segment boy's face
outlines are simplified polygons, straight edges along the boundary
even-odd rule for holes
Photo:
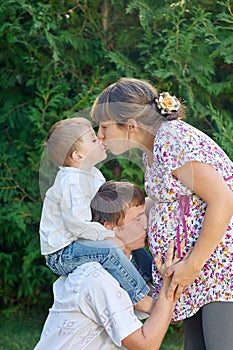
[[[122,240],[125,244],[129,250],[133,250],[145,247],[145,243],[147,226],[147,218],[145,214],[145,205],[140,206],[133,206],[126,210],[125,214],[125,218],[122,226],[118,232],[118,238]]]
[[[80,152],[79,152],[83,159],[83,165],[89,165],[93,166],[103,160],[107,157],[106,152],[106,148],[103,144],[97,137],[93,129],[90,129],[89,131],[82,136],[82,141],[80,149]]]

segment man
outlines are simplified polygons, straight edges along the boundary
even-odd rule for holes
[[[115,349],[150,350],[159,348],[169,325],[174,306],[174,300],[168,300],[165,293],[170,281],[165,278],[164,285],[148,319],[142,324],[136,316],[132,303],[127,293],[120,287],[118,282],[97,262],[90,262],[80,266],[67,276],[61,276],[53,285],[54,302],[44,326],[40,340],[34,350],[45,350],[49,349],[56,350],[111,350]],[[138,187],[125,182],[108,182],[102,185],[92,202],[92,209],[93,219],[112,229],[116,226],[120,226],[121,237],[129,251],[144,247],[146,234],[145,230],[146,226],[145,208],[141,201],[142,192]],[[167,267],[172,263],[173,247],[171,244],[167,255]],[[166,266],[162,266],[159,258],[156,263],[161,272]]]

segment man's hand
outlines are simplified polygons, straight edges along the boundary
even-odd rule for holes
[[[168,299],[173,299],[174,301],[178,299],[180,297],[181,293],[177,293],[177,292],[176,288],[171,288],[171,286],[173,279],[173,275],[172,270],[176,265],[176,264],[180,262],[180,258],[177,257],[176,254],[174,256],[174,241],[172,240],[169,244],[169,245],[166,256],[166,260],[163,264],[162,259],[162,255],[159,251],[154,260],[156,265],[156,266],[164,281],[164,286],[166,287],[167,291],[167,295]],[[185,243],[183,240],[181,243],[181,250],[183,256],[184,245],[185,247]]]
[[[180,298],[181,295],[184,290],[194,281],[196,277],[199,272],[191,265],[188,258],[190,253],[188,253],[188,255],[181,261],[176,264],[171,266],[167,269],[166,276],[168,277],[172,277],[172,279],[167,292],[167,298],[172,298],[174,294],[176,299]]]

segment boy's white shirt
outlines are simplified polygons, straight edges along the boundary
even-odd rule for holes
[[[103,175],[97,168],[93,167],[91,171],[86,171],[71,167],[61,167],[56,176],[53,186],[47,192],[44,200],[40,224],[40,235],[41,251],[42,255],[47,255],[57,251],[67,246],[72,242],[80,238],[94,240],[102,240],[108,237],[114,237],[115,235],[113,231],[107,229],[102,225],[96,222],[91,222],[92,219],[90,205],[91,201],[102,184],[106,181]]]
[[[47,349],[58,350],[109,350],[124,349],[121,345],[122,340],[143,326],[135,315],[132,303],[127,293],[122,289],[117,281],[97,262],[90,262],[77,267],[74,271],[67,276],[62,276],[53,284],[54,304],[50,310],[41,335],[41,338],[34,350],[43,350]]]

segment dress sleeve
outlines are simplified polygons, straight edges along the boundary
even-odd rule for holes
[[[132,303],[126,291],[122,289],[117,281],[105,270],[101,266],[101,269],[96,269],[93,276],[89,276],[88,280],[84,282],[88,292],[88,297],[86,300],[82,299],[80,307],[83,313],[90,317],[92,317],[95,322],[102,326],[115,344],[120,347],[122,340],[132,333],[141,328],[142,324],[135,315]]]
[[[188,162],[192,161],[196,161],[206,163],[212,163],[211,148],[211,143],[209,138],[204,134],[190,125],[186,123],[179,121],[174,121],[172,122],[167,122],[159,131],[156,137],[154,152],[156,159],[165,170],[169,174],[174,170],[182,166]],[[206,152],[208,148],[209,152]]]

